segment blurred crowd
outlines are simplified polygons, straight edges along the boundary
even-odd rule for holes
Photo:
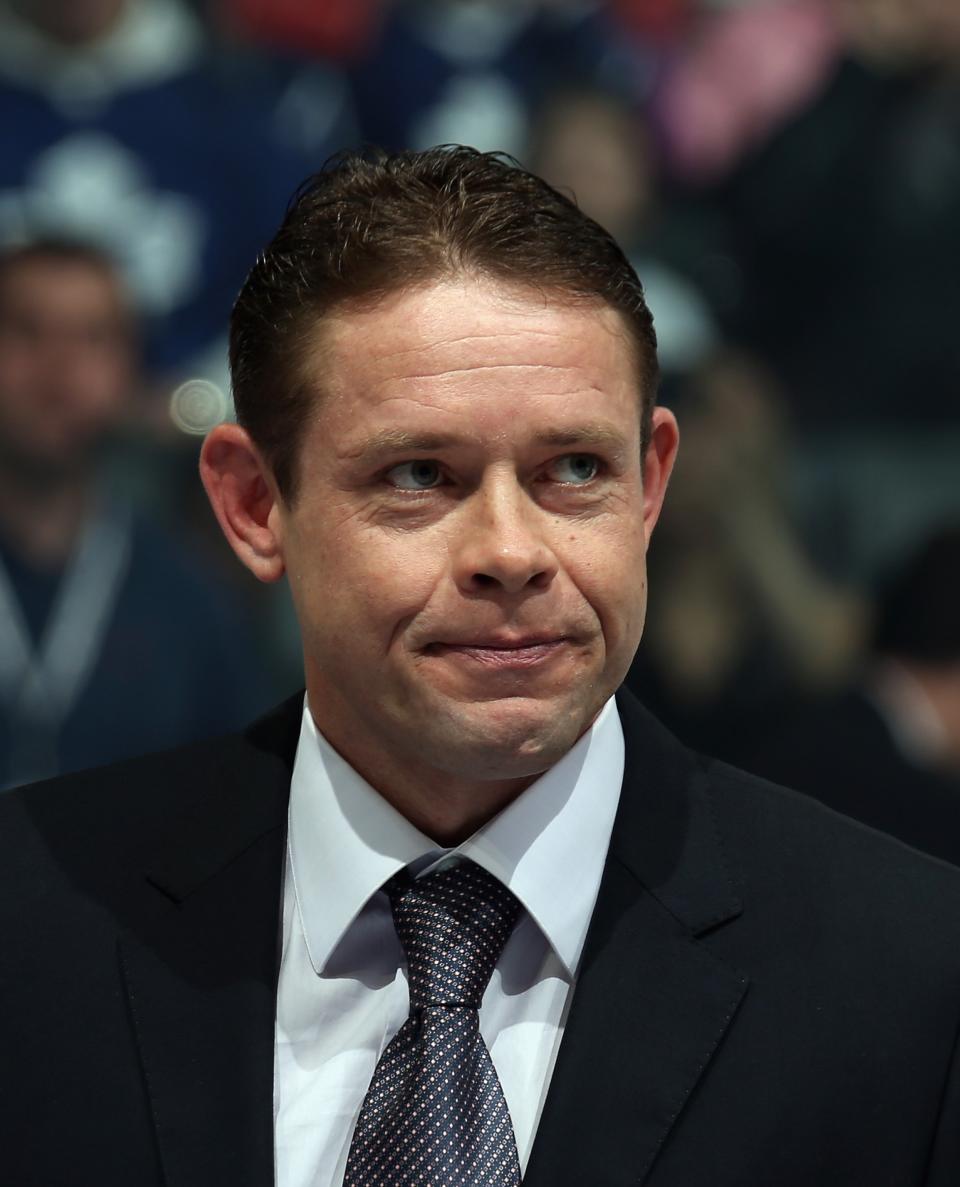
[[[809,791],[955,861],[960,854],[960,758],[960,332],[960,3],[938,0],[0,0],[0,787],[237,726],[300,683],[296,630],[284,594],[239,580],[203,504],[194,466],[200,434],[230,412],[225,329],[232,299],[298,183],[337,150],[369,143],[396,150],[450,142],[506,151],[565,191],[616,236],[639,270],[655,318],[664,376],[661,397],[681,419],[681,459],[652,550],[648,630],[629,683],[690,744]]]

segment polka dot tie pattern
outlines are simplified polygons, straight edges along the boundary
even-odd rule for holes
[[[515,1135],[500,1081],[479,1031],[478,1009],[490,977],[516,921],[520,905],[508,889],[475,863],[463,862],[414,881],[404,872],[386,884],[397,931],[407,958],[411,1014],[381,1055],[357,1121],[344,1178],[344,1187],[519,1187],[520,1171]]]

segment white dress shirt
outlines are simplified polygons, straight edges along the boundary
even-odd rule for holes
[[[284,883],[282,953],[277,1002],[275,1082],[276,1181],[279,1187],[335,1187],[341,1183],[356,1121],[379,1056],[409,1015],[406,969],[383,884],[406,866],[419,876],[442,861],[469,858],[501,880],[518,897],[522,910],[481,1003],[480,1028],[501,1082],[513,1124],[522,1169],[529,1156],[563,1030],[566,1010],[599,886],[622,783],[624,748],[619,718],[611,698],[591,728],[564,757],[497,816],[455,849],[441,849],[386,802],[322,737],[305,705],[291,785],[287,860]]]

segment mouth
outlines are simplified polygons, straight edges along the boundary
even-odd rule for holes
[[[426,650],[429,655],[457,657],[468,663],[496,669],[519,669],[533,667],[546,662],[558,655],[570,641],[566,636],[531,635],[510,638],[498,636],[478,640],[441,642],[431,644]]]

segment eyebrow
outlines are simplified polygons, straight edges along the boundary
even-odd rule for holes
[[[387,429],[379,432],[359,445],[345,449],[343,456],[351,460],[370,461],[382,456],[403,453],[419,453],[439,451],[464,444],[464,438],[446,434],[424,432],[416,433],[398,429]]]
[[[535,441],[539,444],[562,447],[587,445],[617,449],[624,449],[629,443],[624,434],[620,431],[602,424],[583,424],[564,429],[552,430],[536,435]]]
[[[400,453],[432,453],[467,445],[477,445],[477,437],[466,437],[451,433],[425,432],[410,432],[405,429],[384,429],[361,444],[344,451],[343,457],[363,463],[375,462],[377,458],[394,456]],[[597,424],[572,425],[566,429],[550,429],[534,434],[533,445],[549,445],[566,449],[589,446],[619,452],[629,449],[629,441],[622,432],[607,425]]]
[[[384,429],[359,445],[344,451],[344,458],[368,463],[381,457],[407,453],[414,454],[431,453],[477,443],[475,437],[433,432],[412,432],[401,429]],[[534,436],[533,441],[536,445],[558,447],[595,447],[624,452],[630,444],[621,431],[602,424],[588,423],[567,428],[546,430]]]

